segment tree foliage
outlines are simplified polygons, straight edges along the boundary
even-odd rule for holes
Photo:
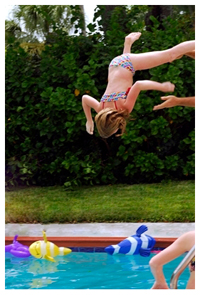
[[[106,87],[107,73],[107,68],[111,59],[122,52],[124,40],[127,31],[142,31],[142,36],[133,46],[134,53],[167,49],[183,41],[194,39],[194,27],[187,25],[192,21],[183,15],[179,14],[175,17],[167,17],[162,23],[164,30],[158,30],[159,24],[158,20],[152,16],[153,23],[151,32],[145,30],[144,22],[141,17],[142,12],[137,5],[129,9],[124,6],[117,6],[112,13],[109,26],[104,35],[100,34],[95,23],[89,25],[90,32],[87,37],[82,35],[70,36],[61,29],[54,29],[54,42],[46,45],[40,54],[27,52],[17,43],[12,43],[7,47],[6,56],[5,80],[6,84],[6,180],[7,185],[29,184],[46,185],[63,184],[67,187],[78,185],[121,183],[156,182],[165,179],[183,179],[194,178],[194,164],[195,140],[194,126],[195,116],[193,108],[176,107],[159,111],[152,111],[154,105],[160,103],[160,97],[162,93],[154,91],[142,92],[137,101],[132,114],[132,118],[127,127],[127,133],[120,138],[113,136],[106,140],[99,137],[97,130],[93,136],[86,133],[85,128],[86,120],[82,109],[81,98],[84,93],[88,93],[93,96],[100,99]],[[194,61],[188,57],[183,57],[170,64],[166,64],[153,69],[139,72],[134,76],[134,80],[152,79],[159,82],[170,81],[176,85],[174,94],[178,96],[194,96]],[[120,18],[121,10],[126,12],[126,22]]]
[[[39,38],[41,40],[46,40],[53,31],[55,27],[61,28],[68,33],[71,27],[70,18],[71,10],[69,5],[16,5],[13,9],[13,16],[14,20],[12,21],[20,28],[22,33],[20,37],[18,34],[18,38],[23,38],[23,41],[27,41],[31,42],[35,41]],[[6,31],[11,30],[8,28],[6,28]],[[22,26],[24,31],[23,33]]]

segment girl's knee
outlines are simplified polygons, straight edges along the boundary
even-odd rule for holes
[[[177,59],[178,56],[176,51],[174,50],[172,49],[174,48],[168,50],[168,60],[170,63],[174,61],[176,59]]]
[[[154,256],[154,258],[153,256],[149,262],[149,264],[151,268],[155,268],[159,266],[160,266],[159,259],[157,259],[157,256]]]

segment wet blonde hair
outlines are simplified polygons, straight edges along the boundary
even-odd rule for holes
[[[102,110],[95,116],[95,118],[96,126],[101,137],[104,138],[108,138],[118,130],[122,131],[119,133],[115,136],[121,136],[125,131],[127,122],[130,116],[128,110],[118,110],[111,108],[106,108]]]

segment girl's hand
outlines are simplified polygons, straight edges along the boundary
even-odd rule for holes
[[[170,82],[166,82],[162,83],[163,88],[163,92],[173,92],[175,88],[175,85]]]
[[[94,130],[94,123],[92,119],[91,121],[87,121],[86,124],[86,131],[90,134],[92,135]]]

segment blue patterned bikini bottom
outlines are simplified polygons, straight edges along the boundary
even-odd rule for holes
[[[130,71],[134,76],[135,72],[135,71],[133,67],[132,63],[128,54],[123,54],[119,56],[118,56],[113,59],[109,65],[109,67],[116,66],[121,66],[126,69]]]

